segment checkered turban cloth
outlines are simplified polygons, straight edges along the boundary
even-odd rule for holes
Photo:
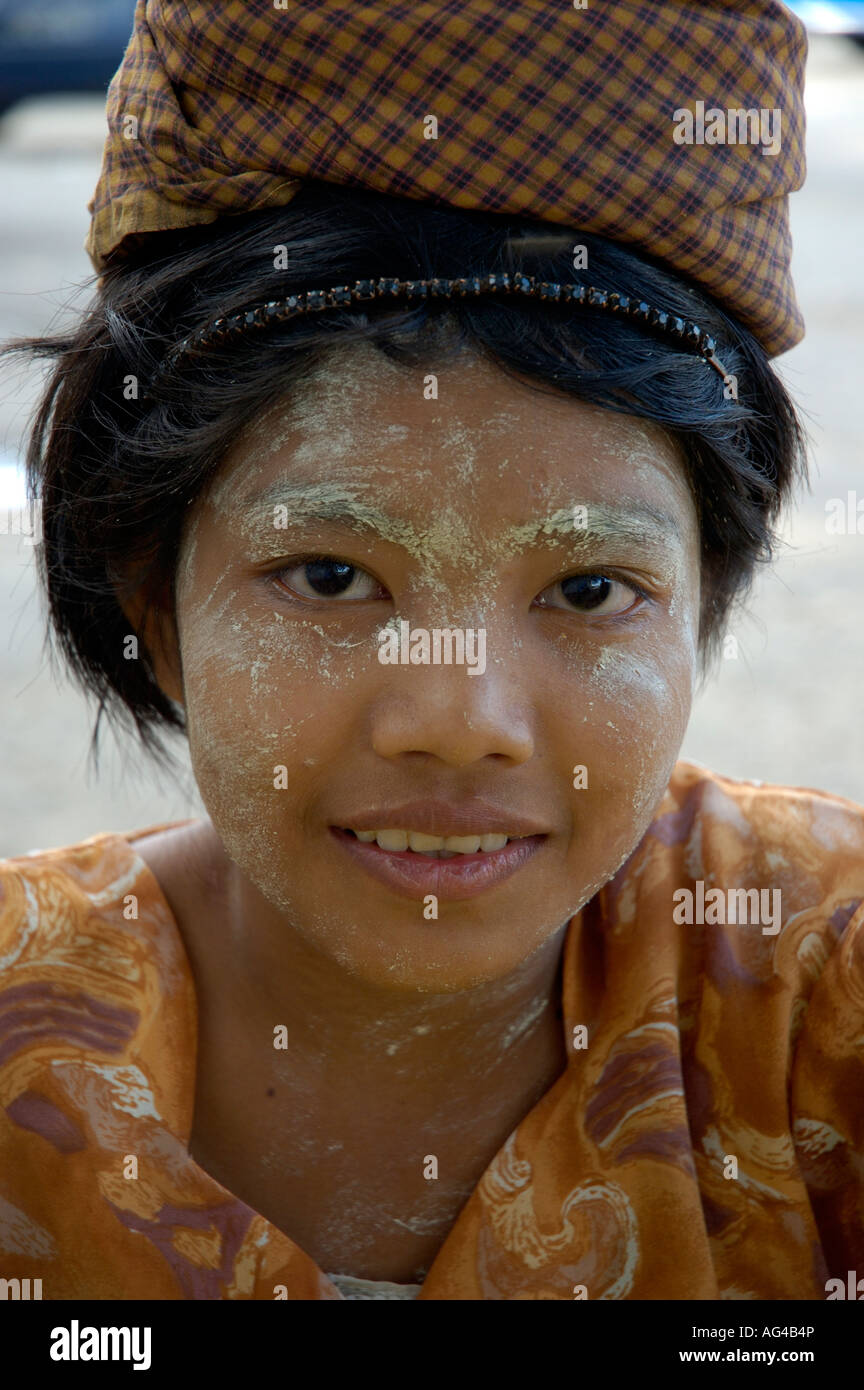
[[[107,96],[108,133],[85,248],[100,274],[116,250],[145,234],[288,203],[307,178],[430,202],[524,216],[602,235],[645,251],[694,278],[750,329],[771,356],[786,350],[804,335],[791,277],[788,196],[804,179],[803,71],[806,54],[805,27],[776,0],[587,0],[586,8],[561,0],[137,0],[133,33]],[[709,108],[781,111],[781,150],[772,156],[755,143],[676,144],[674,111]],[[437,138],[428,138],[429,115],[437,119]]]

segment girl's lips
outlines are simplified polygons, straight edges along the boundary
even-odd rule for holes
[[[547,838],[547,835],[535,835],[511,841],[501,850],[461,855],[447,860],[428,858],[420,853],[408,850],[399,852],[382,850],[375,842],[363,843],[345,829],[330,827],[334,837],[355,860],[375,878],[402,895],[414,898],[433,894],[440,899],[458,900],[473,897],[504,880],[533,858]]]

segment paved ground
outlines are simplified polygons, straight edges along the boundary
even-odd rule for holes
[[[858,407],[864,393],[864,278],[861,274],[861,234],[864,199],[864,52],[841,40],[813,40],[807,84],[809,173],[806,189],[793,197],[794,271],[808,330],[806,341],[782,359],[781,371],[810,417],[814,483],[787,529],[787,545],[775,570],[760,580],[747,618],[735,623],[740,656],[725,661],[697,704],[682,753],[729,775],[826,788],[864,803],[864,723],[860,711],[864,674],[864,520],[861,534],[831,535],[825,531],[826,503],[854,491],[864,501],[864,475]],[[105,829],[127,829],[198,813],[187,771],[185,786],[162,783],[143,763],[106,741],[100,778],[88,777],[86,760],[92,712],[71,685],[53,681],[43,653],[43,627],[27,544],[0,537],[0,856],[71,842]],[[82,246],[87,226],[86,206],[98,174],[105,118],[98,100],[65,100],[20,107],[0,123],[0,338],[57,328],[88,296],[74,290],[91,272]],[[39,369],[0,367],[0,508],[39,387]]]

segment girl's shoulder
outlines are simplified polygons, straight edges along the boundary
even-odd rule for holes
[[[864,969],[864,806],[825,791],[730,778],[689,761],[677,762],[662,800],[635,850],[599,894],[593,907],[603,925],[619,942],[636,935],[667,943],[669,954],[699,974],[721,958],[745,963],[750,976],[774,987],[780,975],[796,993],[810,987],[841,940]]]
[[[774,784],[725,776],[689,760],[676,763],[664,799],[651,821],[647,836],[684,852],[691,863],[743,870],[748,866],[781,876],[784,871],[814,874],[845,872],[864,885],[864,806],[840,795],[812,788]]]
[[[74,844],[0,860],[0,997],[11,1003],[10,992],[24,1000],[30,993],[48,990],[70,997],[76,992],[91,999],[131,997],[142,988],[147,974],[175,971],[182,950],[168,903],[145,860],[136,852],[133,841],[166,828],[162,825],[135,831],[98,833]]]
[[[78,843],[0,861],[0,1246],[5,1250],[3,1274],[15,1277],[45,1276],[45,1297],[113,1297],[134,1262],[124,1241],[147,1243],[140,1234],[154,1191],[153,1184],[130,1182],[129,1160],[157,1149],[179,1165],[193,1096],[196,1019],[194,985],[180,935],[159,885],[133,843],[147,831],[96,834]],[[82,1236],[82,1212],[94,1239]],[[88,1265],[86,1249],[98,1252]]]

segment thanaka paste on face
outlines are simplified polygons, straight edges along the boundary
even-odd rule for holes
[[[325,935],[328,950],[348,971],[357,967],[358,931],[349,904],[313,905],[294,881],[287,845],[339,783],[338,767],[349,764],[368,736],[368,715],[382,698],[411,701],[411,687],[381,686],[384,668],[376,669],[378,627],[411,614],[382,612],[380,622],[355,619],[337,604],[306,617],[300,609],[281,609],[239,577],[238,560],[220,571],[213,563],[213,536],[241,537],[243,557],[258,544],[267,515],[243,509],[242,498],[273,483],[302,506],[348,505],[357,519],[360,567],[371,518],[382,541],[402,547],[413,564],[404,602],[441,626],[484,626],[490,630],[490,663],[524,662],[524,637],[487,588],[502,566],[572,533],[577,558],[581,543],[569,507],[561,507],[563,469],[544,445],[543,396],[525,393],[481,362],[472,365],[510,395],[490,421],[471,426],[453,401],[423,402],[420,371],[397,366],[367,346],[350,345],[257,423],[231,451],[222,472],[189,524],[178,576],[178,607],[190,743],[202,794],[228,853],[269,902],[311,940]],[[687,719],[694,652],[694,517],[685,516],[693,532],[654,562],[679,611],[671,623],[636,640],[586,633],[577,617],[550,640],[532,718],[543,723],[549,683],[574,704],[569,734],[555,743],[556,777],[567,780],[548,788],[559,817],[578,792],[563,791],[588,735],[596,779],[611,779],[612,821],[602,863],[580,864],[560,910],[569,915],[603,885],[629,854],[666,785]],[[595,464],[633,456],[635,476],[649,483],[669,478],[669,500],[690,503],[689,491],[660,435],[635,420],[566,401],[579,416],[581,448]],[[499,526],[483,507],[482,477],[523,479],[531,466],[531,496],[538,521]],[[388,960],[375,967],[395,977],[428,977],[412,948],[394,952],[391,934]],[[413,482],[445,500],[407,520],[405,470]],[[526,955],[567,919],[535,921]],[[475,706],[458,710],[454,702],[450,717],[468,730],[484,727]],[[587,502],[595,534],[603,525],[607,504]],[[274,790],[273,766],[288,767],[290,791]],[[484,911],[479,903],[452,905],[470,922]],[[403,517],[382,522],[378,510],[393,510],[397,501]],[[394,917],[417,908],[407,901],[393,905]],[[314,462],[322,481],[300,480]],[[292,553],[286,532],[273,554]],[[291,447],[280,479],[277,454]]]

